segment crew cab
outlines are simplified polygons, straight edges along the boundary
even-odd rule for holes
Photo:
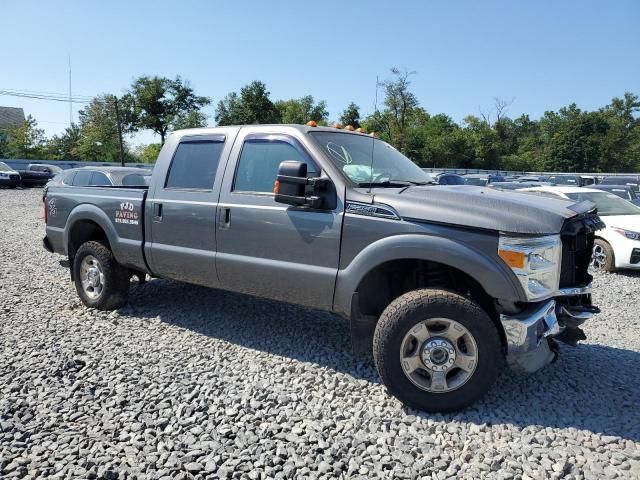
[[[390,145],[368,133],[310,125],[267,125],[222,127],[174,131],[161,150],[148,187],[50,185],[44,198],[46,226],[45,249],[68,257],[73,282],[84,305],[99,309],[115,309],[126,303],[131,277],[162,277],[321,309],[349,319],[354,350],[373,349],[374,362],[388,390],[405,404],[429,411],[452,411],[465,407],[485,394],[499,374],[504,363],[521,370],[536,371],[556,358],[558,340],[575,345],[584,335],[579,326],[599,310],[591,302],[591,279],[588,270],[596,230],[603,226],[591,202],[572,202],[470,186],[435,186],[430,176]]]

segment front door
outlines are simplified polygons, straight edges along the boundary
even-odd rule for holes
[[[317,176],[321,172],[300,141],[289,135],[277,134],[251,133],[251,129],[243,129],[235,143],[230,158],[238,161],[229,161],[222,186],[219,209],[219,221],[217,230],[218,250],[216,262],[222,288],[275,299],[330,309],[332,305],[335,282],[338,266],[343,207],[341,199],[335,211],[322,211],[284,205],[274,201],[273,187],[280,161],[295,160],[307,163],[309,176]]]

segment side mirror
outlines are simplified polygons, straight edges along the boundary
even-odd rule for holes
[[[333,183],[327,177],[311,178],[307,178],[307,164],[297,161],[287,160],[280,163],[276,180],[274,184],[275,202],[316,209],[326,209],[331,210],[335,208],[337,203],[337,197]]]

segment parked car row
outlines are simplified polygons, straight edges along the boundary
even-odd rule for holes
[[[63,171],[60,167],[52,165],[42,164],[29,164],[26,169],[16,170],[12,168],[3,162],[0,162],[0,186],[5,186],[11,188],[15,188],[20,186],[25,187],[41,187],[47,184],[50,180]]]

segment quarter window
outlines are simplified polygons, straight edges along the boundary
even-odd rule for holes
[[[73,185],[76,186],[86,186],[90,185],[91,179],[93,172],[91,171],[81,171],[83,170],[76,172],[75,176],[73,180]]]
[[[94,186],[111,186],[112,184],[108,177],[103,173],[101,172],[94,172],[91,181],[91,185]]]
[[[319,170],[306,153],[301,148],[287,140],[266,138],[249,138],[244,143],[236,173],[233,190],[243,192],[272,192],[280,163],[285,160],[293,160],[306,163],[308,171],[307,176],[311,178],[318,175]]]
[[[205,140],[207,141],[188,141],[180,143],[174,155],[167,177],[165,188],[193,189],[212,190],[220,156],[224,146],[224,140],[216,141]]]

